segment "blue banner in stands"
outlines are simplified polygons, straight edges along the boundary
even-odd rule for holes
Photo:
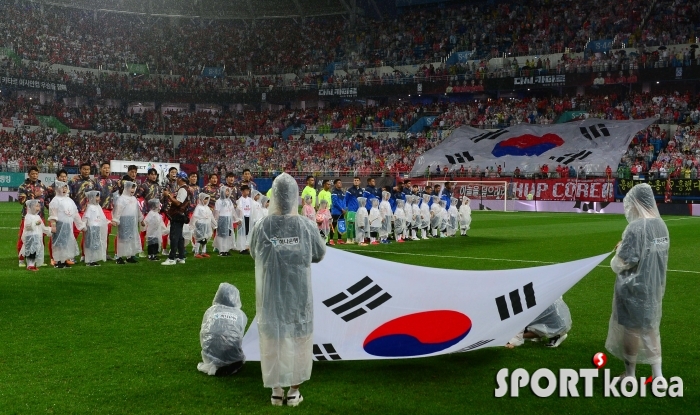
[[[600,40],[590,41],[588,45],[588,49],[595,53],[600,53],[609,51],[612,47],[613,39],[604,39]]]
[[[202,76],[205,77],[213,77],[211,78],[219,77],[223,77],[224,75],[224,68],[222,67],[204,67],[202,71]]]
[[[472,51],[462,51],[460,52],[456,52],[451,55],[446,62],[448,66],[453,65],[459,63],[466,63],[471,57],[473,53]]]

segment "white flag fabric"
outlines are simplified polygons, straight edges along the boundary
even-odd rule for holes
[[[555,166],[559,164],[566,166],[573,166],[578,170],[581,165],[588,172],[603,173],[608,165],[615,170],[621,158],[627,149],[635,134],[654,123],[655,119],[615,121],[590,118],[585,120],[551,125],[522,124],[512,127],[491,131],[466,126],[456,129],[444,142],[417,158],[411,173],[413,177],[424,175],[428,169],[431,174],[436,174],[437,167],[458,170],[463,164],[465,169],[469,166],[480,168],[502,166],[508,171],[513,171],[518,166],[522,172],[536,172],[543,165]]]
[[[403,264],[377,259],[329,248],[323,261],[312,265],[312,278],[314,302],[314,360],[358,360],[416,358],[504,345],[610,254],[606,254],[571,262],[532,268],[490,271],[471,271],[439,269]],[[257,325],[254,319],[243,340],[243,348],[247,361],[260,361],[260,355]]]

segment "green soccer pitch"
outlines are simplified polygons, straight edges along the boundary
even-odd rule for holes
[[[684,384],[684,398],[663,397],[604,398],[602,377],[595,381],[594,398],[538,398],[527,388],[521,389],[519,398],[494,398],[496,372],[502,368],[525,368],[531,374],[537,369],[592,368],[591,357],[604,349],[615,277],[606,260],[563,296],[571,311],[574,324],[567,340],[557,349],[547,349],[540,343],[528,343],[511,351],[502,346],[438,357],[401,360],[330,362],[315,362],[311,380],[301,387],[305,400],[298,408],[279,408],[270,406],[270,390],[263,389],[259,364],[250,361],[239,374],[228,378],[209,377],[195,369],[200,360],[199,331],[203,312],[209,307],[220,282],[229,282],[240,288],[244,310],[251,321],[254,315],[254,263],[248,255],[196,260],[189,255],[186,264],[167,267],[141,259],[138,264],[116,265],[113,261],[94,269],[78,264],[70,269],[42,268],[35,274],[17,266],[16,241],[20,205],[5,203],[0,204],[0,363],[0,414],[83,414],[249,414],[268,413],[407,414],[616,413],[697,413],[700,406],[699,296],[700,278],[700,218],[664,216],[670,232],[671,248],[661,327],[664,377],[681,376]],[[579,259],[612,251],[627,223],[622,215],[474,212],[470,236],[364,247],[346,246],[342,248],[376,258],[431,267],[472,270],[520,268]],[[615,375],[624,372],[623,363],[609,355],[607,367]],[[650,366],[638,365],[638,376],[650,376]],[[583,379],[577,388],[583,395]]]

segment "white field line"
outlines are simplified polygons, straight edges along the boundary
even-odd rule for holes
[[[346,250],[357,253],[360,252],[366,252],[387,254],[404,255],[428,257],[446,258],[465,259],[485,260],[496,261],[530,263],[549,264],[557,264],[557,262],[542,261],[498,258],[473,257],[467,256],[451,256],[447,255],[425,254],[402,252],[383,251],[375,250],[369,250],[358,248],[351,249],[346,247]],[[682,270],[667,269],[667,272],[672,272],[696,274],[700,274],[700,271]],[[603,268],[610,269],[609,265],[597,265],[598,268]]]

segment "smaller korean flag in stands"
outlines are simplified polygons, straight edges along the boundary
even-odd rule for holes
[[[521,269],[492,271],[470,271],[435,269],[391,262],[367,257],[335,249],[328,249],[325,259],[321,263],[312,265],[312,278],[314,302],[314,341],[313,352],[315,360],[326,361],[412,358],[475,350],[480,348],[505,345],[509,340],[609,255],[605,254],[568,263]],[[254,320],[242,341],[247,360],[255,361],[260,359],[257,324]]]

